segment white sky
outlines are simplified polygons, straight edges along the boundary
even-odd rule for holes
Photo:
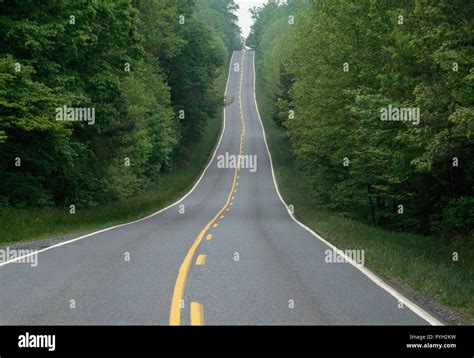
[[[241,27],[244,38],[248,36],[252,22],[251,15],[249,9],[253,8],[254,6],[258,7],[266,3],[266,0],[234,0],[239,5],[240,9],[238,10],[237,15],[239,18],[239,26]]]

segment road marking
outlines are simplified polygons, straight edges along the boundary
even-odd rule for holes
[[[191,302],[190,313],[190,317],[191,325],[196,326],[200,326],[204,325],[203,314],[203,305],[197,302]]]
[[[205,265],[206,261],[206,255],[202,254],[198,255],[198,256],[196,260],[196,263],[195,264],[199,266],[201,265]]]
[[[231,209],[227,208],[226,207],[226,211],[229,211]]]
[[[181,325],[181,310],[180,303],[183,298],[187,278],[193,257],[204,236],[211,226],[218,227],[218,223],[214,223],[230,203],[232,194],[234,190],[236,181],[237,173],[240,167],[240,163],[239,162],[234,173],[232,185],[226,201],[224,205],[214,217],[207,223],[191,246],[180,267],[173,292],[171,304],[169,324],[172,325]],[[240,80],[239,94],[242,92],[243,66],[245,55],[245,50],[243,53]],[[245,133],[245,125],[244,130],[240,132],[241,138]],[[242,103],[240,100],[240,110],[242,114]],[[230,77],[231,72],[229,69],[229,73],[228,82]],[[225,121],[225,107],[224,109],[224,123]],[[227,86],[225,94],[227,96]],[[191,310],[191,317],[192,315],[192,308]]]
[[[221,214],[220,219],[224,219],[224,215],[222,215]]]
[[[208,234],[206,238],[207,241],[210,241],[211,240],[213,235],[212,234]]]
[[[232,200],[236,199],[234,198],[236,197],[232,196]]]
[[[402,301],[404,305],[417,315],[432,325],[443,325],[443,323],[438,320],[413,302],[401,294],[368,269],[358,264],[346,255],[335,246],[295,218],[293,213],[289,210],[288,206],[281,195],[276,181],[271,154],[268,145],[266,138],[265,129],[260,115],[256,98],[255,85],[256,81],[255,60],[255,52],[253,58],[253,74],[254,84],[253,82],[254,102],[257,115],[262,129],[263,137],[267,151],[269,157],[274,186],[280,200],[283,204],[292,220],[307,231],[332,249],[342,253],[341,254],[346,260],[377,285],[394,297],[398,301]]]

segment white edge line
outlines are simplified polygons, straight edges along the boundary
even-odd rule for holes
[[[269,157],[273,180],[276,191],[281,201],[285,207],[289,215],[292,219],[296,223],[314,236],[332,249],[336,251],[355,267],[365,275],[372,281],[399,301],[400,301],[412,311],[431,325],[444,325],[442,323],[416,304],[397,291],[368,269],[361,265],[356,263],[335,246],[319,235],[311,229],[296,219],[289,209],[286,203],[282,197],[279,191],[274,172],[271,154],[267,143],[265,131],[259,112],[256,97],[255,87],[256,83],[255,58],[255,53],[254,51],[253,59],[254,81],[254,99],[257,115],[262,128],[264,141]]]
[[[162,209],[143,218],[130,222],[117,225],[96,231],[77,238],[62,242],[37,251],[0,263],[0,267],[46,251],[78,241],[94,235],[115,229],[121,227],[137,223],[148,219],[155,216],[164,211],[178,204],[182,201],[194,191],[202,179],[212,163],[219,148],[224,134],[226,121],[225,112],[226,107],[224,106],[223,111],[222,128],[219,140],[216,146],[212,157],[203,171],[201,175],[189,192],[172,204]],[[230,78],[233,58],[236,52],[235,50],[232,54],[229,65],[229,70],[226,85],[224,96],[226,97]]]

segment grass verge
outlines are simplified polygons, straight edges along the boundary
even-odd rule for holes
[[[150,214],[174,202],[191,189],[207,164],[217,143],[221,128],[222,111],[219,111],[219,115],[208,121],[201,138],[193,147],[187,150],[187,161],[179,163],[175,170],[163,174],[157,190],[148,192],[124,199],[120,201],[88,209],[77,209],[74,215],[69,214],[69,208],[32,208],[27,210],[10,208],[0,210],[0,244],[41,239],[71,233],[99,229],[135,220]],[[216,83],[219,93],[223,93],[227,77],[227,71],[223,71]]]
[[[440,303],[459,313],[470,323],[474,323],[474,257],[473,240],[460,240],[455,245],[443,243],[439,238],[422,236],[413,234],[388,231],[346,218],[336,213],[330,213],[318,210],[318,204],[311,196],[312,188],[307,178],[297,167],[289,151],[289,145],[283,131],[271,118],[272,105],[262,84],[257,77],[257,99],[269,146],[272,156],[275,173],[281,194],[287,203],[294,205],[295,215],[299,220],[332,243],[340,249],[365,249],[365,266],[395,282],[407,285],[416,291],[427,294]],[[453,262],[453,252],[459,252],[459,261]]]

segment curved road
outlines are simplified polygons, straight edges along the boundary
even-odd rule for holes
[[[350,263],[328,263],[324,260],[330,245],[292,218],[275,187],[271,163],[254,95],[255,82],[254,55],[253,51],[236,51],[232,56],[226,94],[232,101],[224,111],[224,129],[214,156],[200,180],[190,193],[173,205],[144,219],[111,228],[47,248],[38,254],[38,267],[11,262],[0,264],[0,324],[62,325],[91,324],[240,324],[291,324],[348,324],[363,325],[370,324],[419,325],[440,323],[428,313],[401,295],[363,267]],[[232,161],[224,161],[240,154],[244,156],[240,167],[234,167]]]

